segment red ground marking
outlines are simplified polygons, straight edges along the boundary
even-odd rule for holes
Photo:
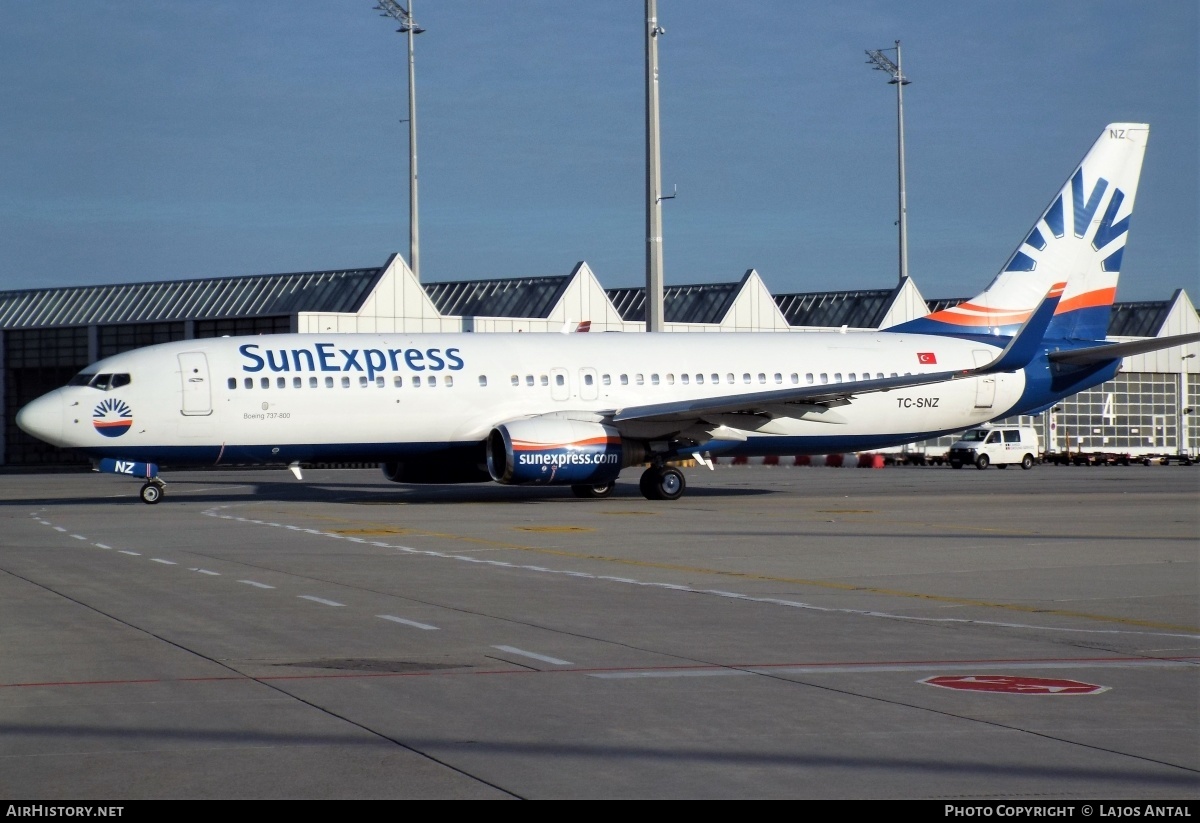
[[[1096,694],[1107,691],[1109,687],[1096,685],[1073,680],[999,675],[965,675],[963,676],[935,676],[919,681],[930,685],[951,689],[1013,694],[1064,695]]]

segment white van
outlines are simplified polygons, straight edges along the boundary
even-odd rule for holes
[[[1040,453],[1037,432],[1032,427],[1016,426],[984,426],[966,430],[951,447],[947,455],[947,460],[953,468],[959,469],[968,464],[984,469],[993,464],[1002,469],[1011,464],[1016,464],[1027,470],[1033,467]]]

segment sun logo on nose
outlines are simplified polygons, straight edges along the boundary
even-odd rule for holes
[[[93,427],[101,434],[107,437],[117,437],[123,434],[131,427],[133,420],[132,410],[125,402],[117,399],[106,399],[96,406],[93,412]]]

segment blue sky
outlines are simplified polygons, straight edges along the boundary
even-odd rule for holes
[[[1151,134],[1117,299],[1162,300],[1181,287],[1200,302],[1200,3],[1177,0],[1135,4],[1110,0],[1015,0],[1009,3],[869,2],[658,0],[663,186],[679,195],[663,204],[665,283],[732,282],[754,267],[773,293],[889,287],[897,280],[896,89],[867,64],[865,50],[903,44],[909,272],[926,298],[973,296],[992,278],[1106,123],[1149,122]],[[405,38],[365,0],[266,2],[128,0],[65,4],[0,1],[0,289],[370,267],[409,249]],[[607,288],[645,283],[643,1],[416,0],[418,135],[422,280],[431,281],[566,274],[584,259]]]

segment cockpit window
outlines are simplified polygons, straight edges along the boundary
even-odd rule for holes
[[[131,376],[126,373],[98,373],[81,372],[75,376],[68,382],[68,386],[88,386],[102,391],[106,391],[124,386],[131,383]]]

